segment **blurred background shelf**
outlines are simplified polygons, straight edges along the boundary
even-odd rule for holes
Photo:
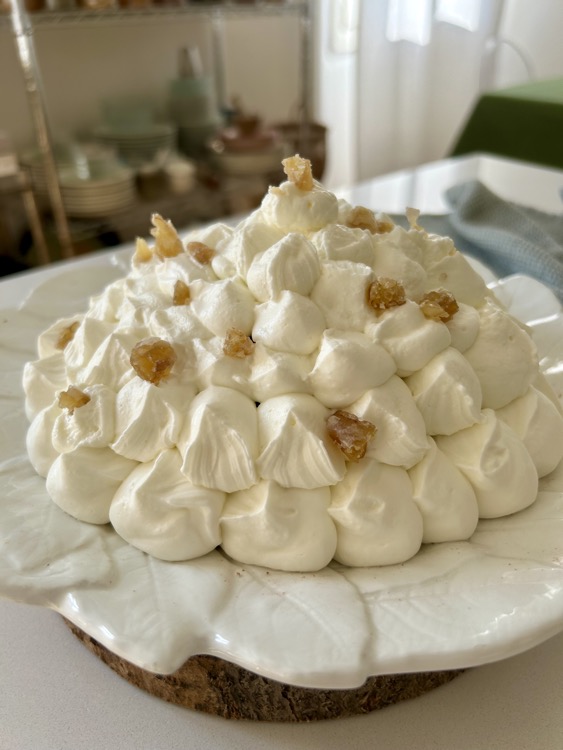
[[[139,227],[137,234],[147,234],[150,214],[156,211],[171,219],[179,228],[251,208],[268,184],[264,170],[242,175],[227,173],[221,149],[212,150],[210,137],[231,125],[244,111],[228,96],[226,80],[229,50],[225,49],[225,25],[231,20],[245,21],[258,18],[292,18],[295,25],[292,49],[280,50],[282,66],[286,52],[291,58],[290,68],[297,66],[297,100],[287,102],[287,109],[300,137],[307,136],[311,100],[312,60],[311,0],[258,0],[254,2],[177,0],[164,4],[143,0],[81,0],[79,8],[70,0],[3,0],[11,4],[11,12],[0,16],[0,30],[7,25],[14,41],[37,142],[34,157],[25,161],[37,199],[43,208],[41,216],[48,228],[45,233],[56,257],[69,257],[84,250],[84,231],[95,245],[98,226],[103,244],[115,237],[124,242],[132,238],[133,227]],[[49,98],[60,93],[44,86],[41,53],[46,48],[35,41],[41,36],[72,40],[84,28],[100,28],[101,52],[127,32],[128,37],[143,28],[152,30],[157,22],[177,35],[179,28],[191,29],[193,23],[207,28],[205,35],[197,34],[206,50],[206,69],[180,71],[176,79],[161,82],[170,106],[175,102],[177,112],[152,113],[148,122],[113,123],[108,127],[110,100],[99,101],[102,115],[108,115],[101,127],[93,122],[87,132],[76,132],[62,144],[69,150],[89,149],[93,144],[114,149],[116,171],[119,162],[134,173],[136,189],[110,174],[108,187],[118,198],[110,220],[103,213],[109,210],[102,186],[96,188],[97,175],[84,174],[81,159],[61,162],[57,149],[62,143],[54,140]],[[179,194],[149,198],[139,183],[150,172],[161,178],[168,164],[167,157],[175,161],[168,174],[169,182],[181,179],[180,171],[191,161],[204,178],[195,181],[196,189]],[[85,87],[89,84],[88,68],[98,60],[98,52],[89,52],[72,62],[75,77],[83,69]],[[188,92],[195,105],[188,113],[194,124],[181,107]],[[85,182],[69,182],[69,167]],[[210,111],[207,118],[198,117],[197,104]],[[129,58],[121,62],[131,73],[136,62]],[[112,97],[120,107],[128,97]],[[24,251],[30,241],[23,239]],[[55,29],[64,36],[55,37]],[[143,55],[143,43],[137,53]],[[203,207],[200,195],[206,196]],[[188,79],[192,73],[198,80]]]
[[[157,197],[144,198],[139,195],[133,204],[122,210],[90,217],[68,217],[68,226],[73,245],[73,255],[80,255],[134,241],[138,237],[144,237],[150,241],[151,215],[156,213],[166,217],[177,227],[188,229],[216,220],[224,216],[226,210],[224,194],[218,190],[199,186],[183,197],[164,191]],[[60,260],[64,257],[53,219],[46,206],[43,213],[43,224],[45,240],[50,262]],[[27,262],[32,266],[37,265],[36,246],[34,239],[29,237],[30,243],[26,249]]]
[[[73,0],[52,0],[53,10],[42,5],[43,0],[36,0],[40,9],[28,12],[32,29],[54,26],[63,27],[85,24],[149,23],[155,19],[176,21],[187,16],[210,18],[246,17],[257,13],[263,16],[280,16],[290,14],[300,15],[307,12],[308,0],[257,0],[250,2],[227,0],[223,2],[196,2],[192,0],[173,0],[169,3],[149,0],[122,0],[123,4],[107,0],[99,0],[100,8],[95,6],[98,0],[90,0],[93,7],[68,7]],[[9,13],[0,14],[0,25],[10,25]]]

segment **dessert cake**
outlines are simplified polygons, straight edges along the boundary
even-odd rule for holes
[[[527,508],[537,498],[538,478],[551,472],[563,457],[563,420],[559,403],[540,373],[536,348],[524,327],[507,313],[450,239],[425,232],[414,209],[407,209],[408,229],[393,223],[388,216],[340,200],[313,179],[309,162],[297,156],[283,161],[288,180],[270,189],[259,208],[234,228],[220,223],[180,238],[171,223],[153,215],[152,242],[138,240],[130,272],[90,301],[89,309],[54,324],[38,338],[38,359],[25,365],[23,382],[30,425],[27,440],[28,455],[54,503],[81,522],[110,525],[123,539],[149,555],[168,561],[194,560],[216,549],[239,563],[301,573],[317,572],[333,561],[344,566],[371,567],[401,563],[416,555],[422,545],[469,539],[480,518],[495,518]],[[395,677],[391,692],[397,699],[403,681],[409,696],[452,674]],[[320,718],[311,707],[302,716],[294,696],[289,717],[273,710],[232,713],[253,718]],[[120,659],[106,651],[103,658],[128,676],[137,668],[116,666]],[[386,702],[364,697],[357,698],[367,711]],[[181,678],[172,676],[170,694],[160,696],[172,700]],[[202,708],[184,689],[183,704]],[[105,650],[84,636],[99,655]],[[367,691],[382,689],[381,677]],[[154,682],[136,675],[135,684]],[[199,673],[201,662],[186,662]]]
[[[348,566],[378,566],[403,562],[417,553],[421,544],[468,539],[480,518],[491,518],[517,512],[535,501],[538,479],[557,465],[563,452],[563,418],[539,373],[536,349],[526,330],[501,307],[449,238],[427,234],[410,210],[408,230],[363,207],[352,207],[312,180],[309,161],[295,157],[284,162],[289,180],[269,191],[259,209],[233,229],[223,224],[197,231],[182,241],[170,223],[153,216],[153,247],[139,239],[129,275],[110,285],[82,314],[55,323],[38,338],[39,357],[24,370],[30,458],[55,503],[82,522],[111,525],[128,542],[155,557],[173,561],[195,559],[218,547],[238,562],[307,573],[323,568],[333,559]]]

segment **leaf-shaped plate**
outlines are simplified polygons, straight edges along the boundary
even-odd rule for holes
[[[334,564],[316,574],[292,574],[233,563],[217,551],[192,562],[169,563],[151,558],[125,543],[108,527],[91,526],[71,519],[48,499],[43,479],[36,476],[28,461],[25,446],[26,423],[20,382],[24,362],[34,357],[36,335],[57,317],[73,314],[87,306],[88,298],[124,272],[124,252],[62,266],[57,276],[34,275],[34,289],[17,310],[2,311],[0,318],[0,519],[0,595],[55,609],[118,655],[148,670],[170,674],[194,653],[213,654],[280,681],[308,687],[347,688],[360,685],[368,675],[475,666],[519,653],[563,630],[563,467],[542,481],[537,502],[529,509],[510,517],[482,522],[469,542],[425,546],[417,556],[403,565],[369,569],[350,569]],[[492,283],[509,309],[529,324],[542,356],[542,368],[558,393],[563,392],[563,315],[556,299],[546,287],[527,277],[517,276]]]

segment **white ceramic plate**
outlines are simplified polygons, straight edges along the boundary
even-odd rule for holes
[[[507,518],[482,522],[469,542],[427,546],[408,563],[384,568],[350,569],[335,565],[315,574],[291,574],[232,563],[217,551],[193,562],[169,563],[153,559],[126,544],[109,528],[83,524],[66,515],[48,499],[43,480],[35,474],[27,460],[24,441],[27,427],[20,383],[23,363],[34,356],[36,335],[54,319],[86,307],[87,297],[124,273],[123,256],[104,255],[85,272],[80,262],[63,267],[59,275],[39,284],[16,311],[2,311],[0,323],[0,595],[57,610],[117,654],[146,669],[165,673],[174,671],[193,653],[211,653],[278,680],[304,686],[346,688],[360,685],[368,675],[474,666],[520,653],[563,630],[563,468],[542,481],[538,500],[531,508]],[[556,299],[542,284],[518,275],[499,282],[497,292],[513,312],[529,323],[543,356],[542,367],[560,395],[563,391],[563,315]]]

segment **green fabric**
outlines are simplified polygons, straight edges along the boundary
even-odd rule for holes
[[[486,152],[563,169],[563,77],[486,93],[478,101],[451,154],[457,155],[475,152]]]

